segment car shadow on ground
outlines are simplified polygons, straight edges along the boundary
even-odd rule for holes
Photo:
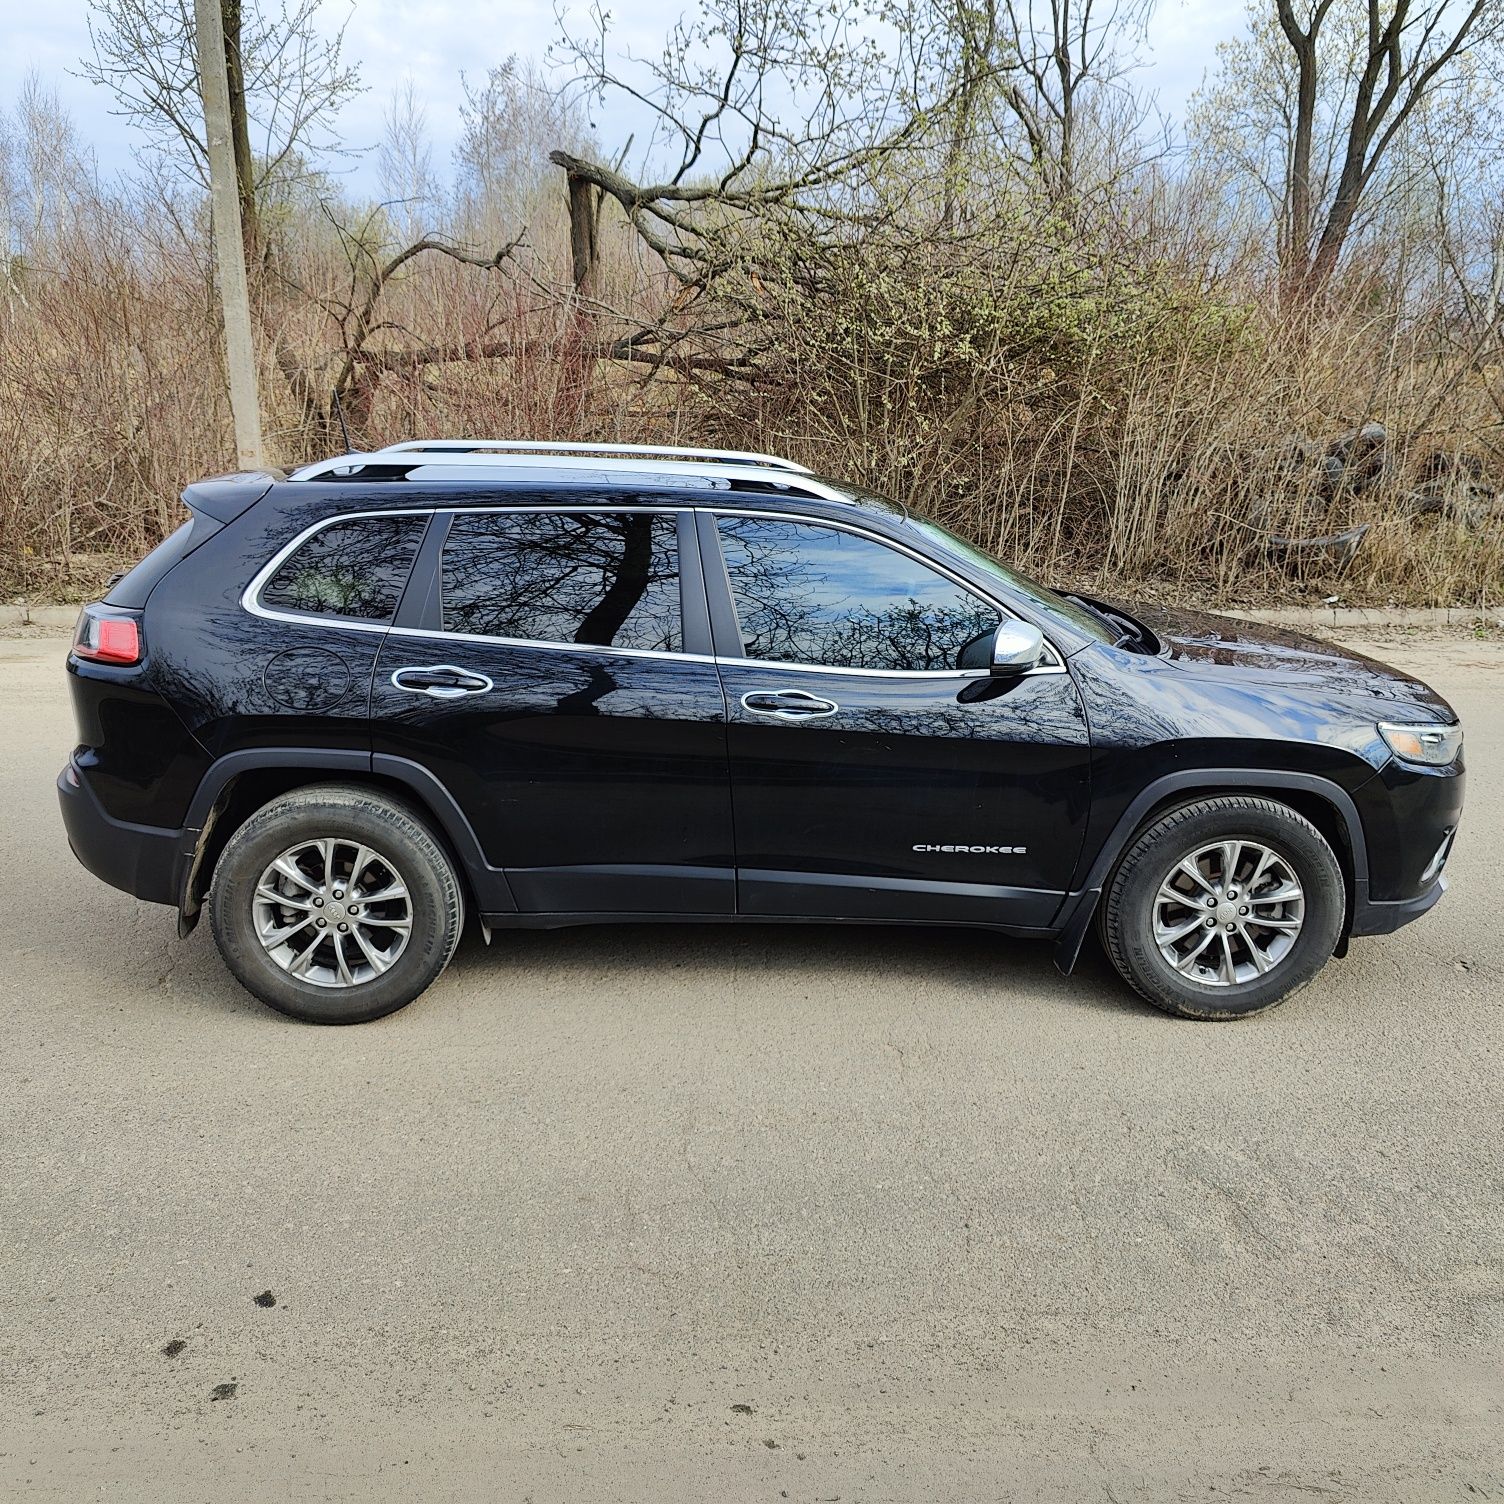
[[[747,923],[586,924],[555,929],[496,930],[488,947],[476,926],[469,927],[448,973],[435,985],[435,994],[449,981],[481,991],[494,984],[499,1003],[512,983],[542,973],[558,984],[598,985],[602,976],[620,972],[623,1002],[694,970],[707,989],[754,986],[762,997],[817,992],[827,999],[848,993],[857,1007],[877,988],[900,995],[935,986],[997,1005],[1029,999],[1119,1013],[1156,1014],[1119,979],[1094,941],[1089,941],[1072,976],[1063,975],[1055,968],[1052,945],[965,927],[856,924],[833,922]]]
[[[696,996],[754,994],[758,1000],[818,998],[825,1004],[847,998],[856,1010],[880,995],[892,1001],[928,993],[989,1007],[1043,1002],[1122,1015],[1165,1018],[1136,997],[1111,968],[1094,940],[1089,940],[1072,975],[1057,972],[1051,945],[964,927],[849,924],[836,922],[716,923],[616,923],[548,929],[496,929],[488,947],[477,924],[469,923],[450,967],[415,1004],[391,1017],[416,1022],[454,1006],[504,1006],[546,985],[556,1001],[600,995],[603,985],[621,1006],[648,1005],[670,990],[681,999],[688,979]],[[180,940],[170,910],[127,900],[126,948],[102,929],[76,939],[72,964],[92,973],[91,993],[109,1006],[138,1008],[149,999],[179,1012],[187,1005],[215,1013],[280,1017],[246,993],[225,968],[206,922]]]

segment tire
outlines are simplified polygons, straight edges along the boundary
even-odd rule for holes
[[[1147,1002],[1178,1016],[1211,1022],[1243,1018],[1272,1008],[1305,986],[1323,966],[1339,941],[1347,896],[1340,864],[1327,841],[1313,825],[1294,810],[1272,799],[1228,795],[1203,800],[1166,813],[1138,835],[1116,868],[1108,886],[1099,921],[1104,948],[1119,973]],[[1231,882],[1224,879],[1229,851],[1233,865]],[[1162,940],[1176,959],[1174,966],[1162,948]],[[1251,894],[1246,885],[1251,877],[1258,883]]]
[[[309,1023],[348,1024],[373,1020],[402,1008],[424,991],[447,966],[459,941],[464,918],[463,895],[449,859],[426,825],[409,808],[367,788],[318,784],[291,792],[261,807],[234,832],[216,864],[209,900],[212,934],[229,970],[252,995],[276,1010]]]

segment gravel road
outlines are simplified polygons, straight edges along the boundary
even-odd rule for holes
[[[1222,1028],[1176,1022],[1136,1003],[1095,954],[1073,980],[1055,974],[1048,949],[960,931],[645,926],[467,938],[449,974],[416,1005],[380,1023],[341,1031],[298,1026],[249,1000],[222,970],[206,927],[180,943],[171,914],[100,886],[68,854],[51,785],[73,739],[57,634],[0,640],[0,911],[8,960],[0,984],[0,1496],[25,1500],[841,1501],[1504,1500],[1504,1047],[1504,917],[1493,883],[1504,831],[1504,646],[1445,635],[1398,636],[1369,649],[1418,671],[1455,702],[1467,723],[1471,797],[1450,895],[1433,915],[1393,938],[1362,941],[1294,1003],[1262,1019]]]

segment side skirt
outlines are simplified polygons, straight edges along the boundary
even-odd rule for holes
[[[578,912],[532,913],[482,913],[479,921],[490,930],[555,929],[596,925],[631,924],[670,924],[855,925],[893,927],[958,928],[982,930],[1025,939],[1050,939],[1055,933],[1053,929],[967,919],[899,919],[879,917],[849,917],[711,913],[658,912]]]

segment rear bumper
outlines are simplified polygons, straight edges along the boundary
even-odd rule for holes
[[[70,846],[80,863],[99,879],[142,900],[177,906],[180,889],[182,830],[139,825],[109,817],[72,760],[58,777],[57,785],[62,816]]]

